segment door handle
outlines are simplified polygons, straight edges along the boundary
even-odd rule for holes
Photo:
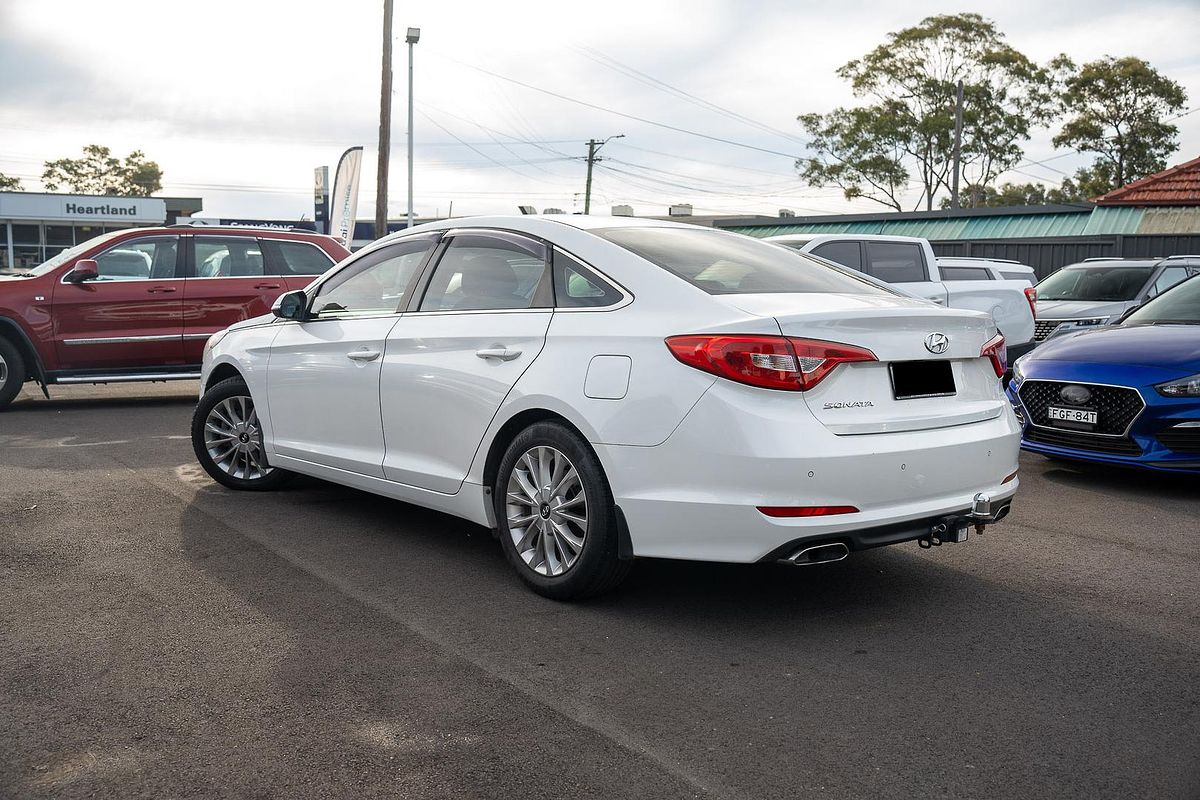
[[[281,284],[275,284],[262,283],[254,285],[254,288],[260,290],[270,290],[277,289],[281,288]]]
[[[476,351],[476,355],[481,358],[486,359],[494,358],[503,361],[510,361],[516,359],[522,354],[522,350],[512,350],[504,348],[490,348]]]
[[[361,349],[347,353],[347,357],[353,360],[361,362],[368,362],[377,359],[382,353],[378,350]]]
[[[172,293],[176,292],[176,288],[172,287],[154,287],[147,290],[148,293]]]

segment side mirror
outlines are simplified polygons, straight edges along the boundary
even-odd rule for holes
[[[76,262],[73,268],[66,276],[66,280],[71,283],[82,283],[89,280],[93,280],[99,277],[98,267],[97,262],[93,259],[83,259]]]
[[[303,321],[306,317],[307,299],[303,290],[297,290],[282,294],[275,301],[271,309],[273,314],[278,318],[296,321]]]

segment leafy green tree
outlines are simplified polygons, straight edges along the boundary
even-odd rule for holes
[[[1187,101],[1187,94],[1181,85],[1163,75],[1142,59],[1134,57],[1115,58],[1111,56],[1085,64],[1076,70],[1070,63],[1071,73],[1065,80],[1062,96],[1063,109],[1068,118],[1052,143],[1057,147],[1066,147],[1097,156],[1092,165],[1076,172],[1076,183],[1087,196],[1096,196],[1164,169],[1169,156],[1178,149],[1178,128],[1166,119],[1182,109]]]
[[[82,194],[125,196],[148,196],[161,189],[162,171],[156,162],[146,160],[144,153],[140,150],[130,153],[123,161],[112,156],[109,148],[97,145],[88,145],[83,148],[84,156],[78,159],[67,158],[45,162],[42,182],[48,191],[57,191],[60,186],[65,186],[74,192]]]
[[[20,179],[7,176],[0,172],[0,191],[22,191],[23,189]]]
[[[1039,66],[1010,46],[993,22],[975,13],[930,16],[917,25],[888,35],[888,40],[861,58],[845,64],[836,74],[850,82],[854,94],[871,102],[858,109],[836,109],[828,115],[806,114],[798,118],[810,137],[813,157],[797,161],[798,170],[813,185],[839,185],[847,197],[867,197],[899,209],[890,179],[914,173],[922,194],[918,203],[932,210],[936,194],[949,189],[952,169],[956,84],[960,79],[965,84],[961,159],[965,182],[985,186],[1020,160],[1031,128],[1048,120],[1053,100],[1052,69]]]
[[[1087,197],[1068,177],[1060,187],[1048,187],[1043,184],[1033,182],[1018,184],[1006,182],[997,187],[969,185],[965,187],[961,193],[961,205],[966,208],[979,207],[1003,207],[1070,203],[1084,201]],[[950,208],[950,202],[947,197],[941,201],[942,208]]]

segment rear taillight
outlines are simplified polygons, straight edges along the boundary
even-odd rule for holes
[[[1036,305],[1037,299],[1037,292],[1036,288],[1031,286],[1024,289],[1023,291],[1030,306],[1031,312],[1036,321],[1037,315]]]
[[[814,387],[842,363],[876,361],[875,355],[866,349],[844,344],[780,336],[758,335],[713,335],[678,336],[667,338],[666,344],[676,358],[682,363],[715,375],[744,384],[765,388],[792,391],[805,391]]]
[[[1007,370],[1007,351],[1005,341],[1002,334],[998,334],[983,346],[980,355],[982,357],[987,357],[990,361],[997,377],[1003,377]]]

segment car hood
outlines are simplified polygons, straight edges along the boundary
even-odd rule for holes
[[[1039,361],[1085,362],[1100,364],[1116,364],[1150,366],[1181,370],[1200,371],[1200,325],[1172,324],[1158,324],[1098,328],[1051,339],[1033,351],[1030,357]]]
[[[1120,314],[1133,305],[1133,301],[1087,301],[1065,300],[1038,300],[1037,305],[1037,319],[1058,319],[1105,318]]]

